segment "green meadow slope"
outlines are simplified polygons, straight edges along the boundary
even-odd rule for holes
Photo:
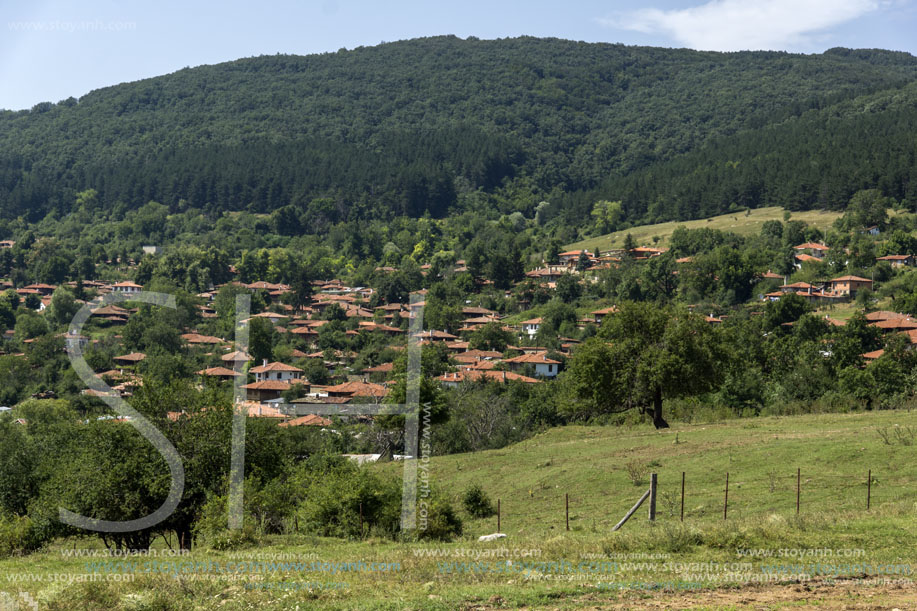
[[[658,244],[665,247],[676,228],[683,226],[689,229],[706,228],[746,235],[758,233],[765,222],[771,220],[784,221],[784,208],[774,206],[740,212],[730,213],[703,219],[687,221],[675,221],[638,226],[591,238],[567,245],[566,249],[585,249],[592,251],[597,248],[603,250],[619,247],[623,247],[626,236],[630,233],[637,245],[653,245],[655,236],[659,238]],[[791,220],[802,221],[823,231],[841,216],[840,212],[814,210],[791,213]]]
[[[913,583],[878,584],[863,578],[910,579],[917,547],[917,465],[913,460],[917,423],[912,412],[900,411],[751,419],[684,425],[660,432],[641,427],[564,427],[502,450],[432,458],[430,480],[457,499],[474,482],[501,502],[503,541],[478,544],[477,536],[496,531],[496,518],[467,519],[464,539],[443,545],[370,539],[362,542],[304,537],[271,537],[256,545],[225,552],[200,547],[186,558],[171,558],[160,543],[155,551],[161,556],[131,559],[132,567],[92,564],[106,559],[65,557],[66,550],[100,546],[96,539],[71,540],[27,557],[2,560],[0,590],[16,596],[25,591],[47,609],[329,609],[664,608],[772,608],[810,604],[824,609],[905,607],[915,593]],[[618,533],[610,530],[645,489],[650,471],[659,473],[658,520],[650,524],[644,506]],[[345,570],[340,563],[385,563],[386,570]],[[681,472],[686,472],[685,519],[680,521]],[[294,564],[239,565],[227,572],[228,562],[286,561]],[[725,474],[729,472],[728,519],[723,518]],[[570,532],[565,529],[564,494],[570,495]],[[872,470],[870,509],[866,508],[867,470]],[[400,475],[400,463],[372,467]],[[797,467],[800,471],[800,512],[796,514]]]

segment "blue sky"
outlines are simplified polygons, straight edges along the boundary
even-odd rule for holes
[[[774,49],[815,54],[833,46],[880,48],[917,52],[917,0],[633,0],[614,2],[588,0],[579,2],[467,0],[457,3],[408,0],[329,0],[191,3],[171,0],[137,2],[104,0],[11,2],[0,0],[0,108],[15,109],[28,108],[39,102],[81,96],[93,89],[163,74],[187,67],[262,54],[323,52],[421,36],[445,34],[491,38],[531,35],[590,41],[717,50]]]

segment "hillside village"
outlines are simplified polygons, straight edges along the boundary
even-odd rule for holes
[[[165,342],[184,362],[175,372],[193,376],[199,385],[226,384],[228,388],[240,377],[249,416],[274,419],[283,426],[330,426],[331,420],[309,412],[310,406],[385,402],[401,371],[394,363],[406,346],[409,323],[426,304],[427,288],[418,289],[416,303],[381,299],[378,288],[350,285],[339,277],[292,286],[281,282],[231,280],[194,295],[186,325]],[[580,297],[602,282],[602,274],[623,268],[648,269],[662,261],[673,283],[682,275],[694,273],[696,255],[674,258],[668,247],[632,246],[604,251],[570,250],[552,254],[502,291],[494,288],[494,281],[474,276],[460,304],[443,315],[442,304],[426,316],[420,344],[436,351],[439,364],[431,377],[446,391],[474,382],[533,385],[549,383],[562,372],[582,341],[591,338],[618,306],[605,300]],[[129,298],[145,288],[132,280],[109,281],[77,279],[60,284],[32,283],[16,286],[9,280],[0,281],[7,303],[19,305],[23,321],[34,321],[28,311],[58,322],[45,326],[16,322],[2,334],[7,358],[19,359],[33,369],[35,356],[48,354],[33,348],[36,344],[56,345],[61,352],[75,345],[106,364],[95,372],[111,389],[109,393],[127,399],[141,384],[150,364],[137,336],[145,331],[131,323],[141,308]],[[834,327],[843,327],[857,303],[870,327],[904,337],[909,345],[917,344],[917,322],[905,312],[876,310],[874,295],[881,282],[852,274],[816,279],[811,272],[822,274],[824,264],[839,253],[821,241],[807,241],[791,246],[792,264],[782,273],[761,269],[748,278],[750,300],[742,309],[746,314],[761,315],[765,306],[793,294],[821,313],[819,318]],[[218,297],[242,292],[256,295],[256,312],[244,322],[252,324],[258,354],[237,351]],[[906,277],[914,264],[914,255],[908,252],[874,256],[874,264],[885,279]],[[91,314],[82,335],[62,329],[61,311],[71,314],[88,303]],[[715,327],[736,314],[737,309],[714,305],[688,306]],[[139,261],[115,262],[127,278],[136,275],[143,259],[160,256],[160,247],[145,247]],[[457,259],[449,269],[438,269],[439,279],[470,276],[466,260]],[[543,316],[526,317],[526,313],[544,311],[544,305],[529,311],[533,299],[556,306],[548,323]],[[400,272],[397,266],[379,265],[372,276],[382,282]],[[878,225],[858,231],[876,244],[883,239]],[[497,301],[513,301],[517,312],[474,304]],[[59,391],[51,384],[32,393],[33,398],[56,397]],[[860,353],[865,364],[883,356],[883,347]],[[100,391],[83,388],[81,396],[100,399]],[[421,277],[431,274],[430,262],[418,266]],[[124,301],[102,304],[107,295],[117,295]],[[13,250],[16,241],[4,240],[0,249]],[[850,258],[850,248],[843,248],[840,256]],[[236,266],[229,266],[229,274],[238,278]],[[836,308],[843,308],[844,316],[831,315]],[[169,412],[170,419],[180,418],[181,412]],[[793,275],[810,279],[790,281]],[[789,328],[794,320],[780,323]]]

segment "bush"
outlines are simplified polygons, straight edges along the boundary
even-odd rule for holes
[[[441,496],[435,496],[427,509],[423,505],[418,511],[418,525],[420,529],[419,538],[424,539],[442,541],[448,541],[462,534],[463,526],[461,519],[455,513],[450,503]]]
[[[244,524],[242,529],[231,530],[227,529],[211,535],[207,539],[211,549],[219,551],[228,551],[247,548],[253,546],[259,542],[255,534],[254,525],[250,524]]]
[[[0,516],[0,558],[33,551],[39,548],[42,542],[38,530],[34,525],[31,519],[27,517],[10,517]]]
[[[638,460],[634,459],[625,464],[625,469],[629,478],[635,486],[639,486],[645,482],[649,470],[647,465]]]
[[[296,525],[300,531],[318,535],[346,538],[360,538],[369,534],[393,538],[400,527],[401,507],[401,479],[381,475],[347,461],[323,466],[317,470],[318,463],[308,465],[296,472],[293,477],[294,489],[299,491],[301,499],[296,515]],[[363,529],[361,533],[361,505]]]
[[[495,514],[495,509],[489,498],[479,485],[475,484],[468,488],[463,495],[463,506],[467,513],[475,518],[486,518]]]
[[[248,506],[247,495],[242,529],[229,530],[228,525],[228,496],[211,494],[203,505],[200,518],[195,523],[193,529],[195,539],[203,539],[211,549],[223,551],[247,547],[257,543],[255,521]],[[246,485],[246,496],[249,491]]]

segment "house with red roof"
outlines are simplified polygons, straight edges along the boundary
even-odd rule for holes
[[[466,382],[472,382],[480,380],[485,380],[494,381],[505,384],[511,381],[519,381],[524,383],[535,384],[540,380],[533,378],[508,371],[472,369],[465,369],[460,371],[448,373],[438,377],[437,380],[446,387],[455,388]]]
[[[793,247],[797,254],[806,254],[819,259],[823,259],[827,254],[829,249],[826,245],[812,242],[807,242]]]
[[[124,294],[135,294],[141,292],[143,287],[142,286],[131,281],[123,281],[111,285],[111,290],[114,292]]]
[[[302,380],[303,370],[293,366],[278,362],[268,363],[265,358],[262,365],[253,368],[249,371],[255,375],[256,382],[267,381],[282,381],[291,383],[296,383]]]
[[[893,267],[909,267],[914,265],[914,257],[911,255],[888,255],[876,258],[877,261],[884,261],[888,263]]]
[[[552,378],[558,375],[560,362],[556,360],[548,358],[545,352],[526,354],[511,358],[504,361],[512,371],[517,371],[528,365],[534,365],[536,375],[543,377],[548,377]]]
[[[866,289],[870,291],[873,287],[873,280],[851,275],[848,275],[830,280],[829,284],[833,292],[839,294],[853,296],[860,290]]]

